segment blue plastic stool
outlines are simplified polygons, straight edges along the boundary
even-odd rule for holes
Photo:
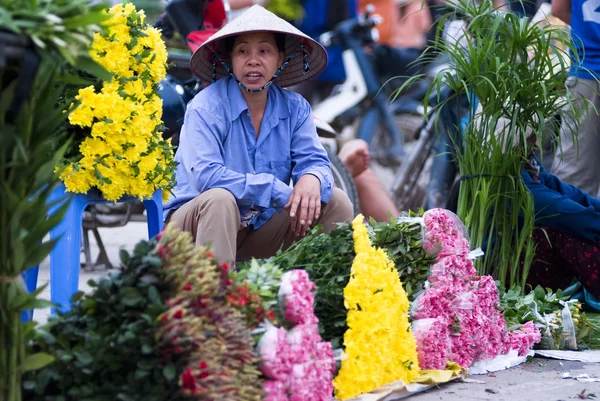
[[[79,278],[83,212],[88,205],[92,204],[113,203],[103,198],[98,190],[92,190],[86,194],[75,194],[67,193],[65,186],[61,183],[49,197],[49,203],[55,202],[59,203],[50,210],[51,215],[70,198],[70,204],[62,221],[50,231],[50,238],[60,238],[50,254],[50,279],[51,301],[59,305],[61,311],[65,312],[70,309],[70,299],[78,290]],[[162,191],[158,190],[151,198],[143,201],[146,209],[149,239],[153,237],[163,229],[163,218]],[[39,266],[34,266],[25,272],[23,276],[27,290],[31,292],[36,289],[38,276]],[[130,197],[123,197],[119,202],[135,202],[138,198]],[[24,313],[23,320],[31,320],[33,313]]]

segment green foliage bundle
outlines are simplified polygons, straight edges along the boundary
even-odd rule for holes
[[[286,271],[298,268],[305,269],[316,284],[316,296],[315,313],[319,320],[320,333],[325,341],[331,341],[334,348],[340,348],[343,343],[343,336],[347,329],[346,319],[347,313],[344,303],[343,291],[349,281],[351,267],[355,256],[351,225],[342,223],[335,231],[325,234],[318,228],[313,229],[306,237],[291,246],[288,250],[279,253],[268,261]],[[421,247],[422,237],[422,228],[418,222],[392,220],[388,223],[379,223],[372,221],[368,231],[373,245],[385,250],[398,269],[400,278],[411,301],[423,286],[434,258]]]
[[[73,299],[72,309],[36,331],[31,347],[55,359],[35,374],[28,374],[23,384],[28,401],[114,401],[176,401],[184,399],[238,401],[261,401],[262,383],[258,369],[258,360],[246,318],[237,305],[227,301],[228,272],[220,267],[207,249],[194,246],[189,233],[184,233],[168,226],[155,240],[139,242],[131,256],[125,251],[121,252],[123,270],[97,282],[89,282],[94,291],[86,296],[79,292]]]
[[[491,2],[473,2],[469,0],[454,0],[449,3],[455,10],[444,17],[439,24],[440,30],[451,20],[459,18],[465,22],[464,30],[459,30],[457,37],[448,37],[439,33],[433,47],[433,54],[443,54],[449,58],[448,67],[438,72],[425,99],[447,87],[453,95],[448,99],[442,99],[438,107],[454,107],[459,96],[469,100],[468,123],[462,134],[462,138],[455,144],[461,180],[458,208],[458,215],[468,228],[471,246],[485,248],[485,257],[475,261],[480,275],[491,274],[507,286],[518,285],[524,293],[526,280],[535,249],[532,239],[534,224],[534,206],[532,196],[521,178],[524,165],[536,149],[536,145],[557,136],[559,115],[572,129],[585,108],[577,104],[565,82],[569,74],[568,58],[575,45],[564,28],[540,23],[532,23],[525,17],[497,11]],[[421,76],[409,78],[405,86],[417,81]]]
[[[162,272],[163,261],[151,252],[156,247],[156,241],[138,243],[131,257],[123,250],[120,256],[125,269],[97,282],[90,282],[94,292],[90,295],[76,294],[73,299],[72,310],[65,314],[61,314],[46,326],[39,329],[33,343],[34,350],[41,350],[55,357],[56,361],[34,374],[27,375],[23,384],[27,400],[83,401],[144,400],[153,401],[184,400],[179,390],[178,375],[183,369],[184,362],[181,358],[172,360],[166,365],[158,350],[155,335],[158,325],[158,317],[168,309],[165,302],[171,292]]]
[[[600,349],[600,323],[597,316],[588,316],[582,309],[581,303],[576,300],[570,300],[568,296],[564,296],[560,289],[555,292],[548,288],[544,290],[540,285],[524,296],[519,287],[515,286],[502,294],[500,302],[508,328],[515,327],[532,320],[542,333],[542,340],[536,347],[543,349],[571,349],[570,347],[581,349]]]

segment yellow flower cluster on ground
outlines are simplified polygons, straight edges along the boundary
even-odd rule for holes
[[[115,5],[108,12],[111,17],[106,23],[107,32],[95,34],[90,54],[93,59],[114,75],[110,81],[105,81],[97,88],[90,86],[79,90],[75,104],[71,105],[69,119],[71,124],[90,131],[79,147],[79,154],[74,158],[64,161],[57,169],[69,192],[85,193],[92,188],[97,187],[106,199],[116,201],[125,195],[148,199],[158,189],[163,189],[163,198],[168,198],[169,192],[175,185],[173,151],[170,143],[162,139],[162,101],[157,92],[158,83],[166,76],[167,50],[158,30],[146,23],[143,11],[137,11],[132,3]]]
[[[395,266],[382,249],[376,249],[371,245],[363,216],[359,214],[352,223],[354,244],[356,255],[352,265],[350,280],[344,291],[345,306],[348,311],[347,317],[348,329],[344,336],[344,355],[338,376],[334,380],[336,399],[345,400],[369,392],[385,384],[400,380],[409,383],[418,378],[420,373],[418,362],[416,341],[412,334],[408,318],[409,302],[398,276]]]

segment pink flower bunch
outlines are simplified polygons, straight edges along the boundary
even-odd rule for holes
[[[430,287],[416,299],[413,316],[421,366],[425,369],[438,369],[444,367],[446,359],[453,361],[464,367],[468,367],[475,361],[493,358],[515,348],[526,353],[540,337],[539,331],[534,327],[527,327],[509,334],[504,317],[499,309],[499,295],[492,276],[477,276],[472,261],[468,259],[469,249],[468,241],[463,233],[464,226],[453,213],[442,209],[434,209],[423,214],[426,228],[426,242],[431,249],[438,252],[437,262],[433,265],[429,279]],[[426,319],[428,323],[419,328],[420,319]]]
[[[318,320],[314,313],[315,296],[314,293],[315,284],[309,278],[308,273],[304,270],[296,269],[282,275],[279,293],[280,300],[284,310],[284,317],[290,324],[317,324]]]
[[[541,339],[541,334],[538,328],[534,326],[533,322],[529,321],[521,326],[521,328],[513,331],[508,334],[509,349],[514,349],[518,350],[519,355],[522,356],[526,355],[528,351],[532,348],[534,344],[539,343]]]
[[[444,209],[432,209],[423,214],[423,218],[426,232],[423,247],[431,253],[435,253],[439,257],[455,255],[466,256],[470,251],[468,240],[465,235],[466,231],[459,218],[453,213]]]
[[[261,357],[261,370],[268,379],[263,386],[266,396],[265,401],[331,401],[333,390],[332,382],[335,366],[333,350],[330,343],[322,341],[318,331],[317,319],[314,313],[314,284],[310,281],[306,272],[302,270],[293,270],[283,275],[279,293],[285,319],[293,325],[288,332],[283,328],[270,327],[259,342],[259,353]]]
[[[291,350],[287,340],[287,331],[283,328],[278,328],[274,326],[269,326],[264,334],[261,338],[258,344],[258,351],[260,358],[260,369],[266,377],[273,379],[286,379],[289,375],[293,366],[293,358]]]
[[[412,331],[417,342],[417,346],[419,361],[419,365],[428,369],[445,369],[447,361],[451,359],[449,354],[451,347],[449,327],[443,318],[439,317],[434,319],[421,319],[413,322]]]

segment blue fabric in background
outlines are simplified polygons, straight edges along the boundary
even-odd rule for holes
[[[313,38],[318,40],[320,35],[334,28],[328,25],[328,10],[333,0],[305,0],[303,6],[304,6],[305,16],[301,21],[296,21],[296,27]],[[342,48],[339,46],[332,46],[326,48],[328,55],[328,65],[324,71],[315,79],[319,81],[338,82],[344,81],[346,77],[342,59]],[[355,18],[358,12],[358,4],[357,0],[343,0],[347,2],[348,15],[346,17],[340,16],[342,19]]]
[[[580,58],[582,59],[580,63],[573,63],[571,70],[571,74],[580,78],[587,79],[596,79],[600,74],[600,11],[597,11],[593,1],[587,0],[572,0],[571,7],[571,34],[576,48]]]

